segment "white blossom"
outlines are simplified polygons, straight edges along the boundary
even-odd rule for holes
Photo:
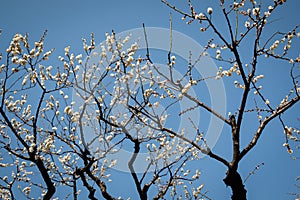
[[[64,110],[64,114],[65,113],[69,115],[72,113],[72,109],[71,106],[66,106]]]
[[[182,95],[183,94],[187,93],[190,88],[191,88],[192,84],[192,82],[191,84],[190,82],[186,84],[181,91]]]
[[[270,102],[267,98],[265,101],[265,104],[269,105],[270,103]]]
[[[213,12],[213,9],[210,7],[207,8],[207,12],[210,16]]]
[[[258,7],[254,8],[253,7],[252,14],[255,16],[259,16],[260,14],[260,8]]]
[[[250,22],[248,21],[245,22],[245,27],[248,28],[250,27]]]
[[[23,191],[27,197],[29,195],[31,191],[31,187],[25,187],[23,190]]]
[[[198,19],[202,19],[202,20],[206,18],[204,14],[202,13],[198,13],[200,14],[196,15]]]

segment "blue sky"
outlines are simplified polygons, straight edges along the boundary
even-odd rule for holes
[[[71,45],[71,52],[82,53],[81,37],[89,38],[90,33],[95,33],[96,41],[99,42],[105,40],[105,33],[113,30],[117,33],[135,28],[140,28],[144,22],[148,27],[157,27],[168,28],[170,9],[158,0],[130,0],[126,1],[116,0],[90,0],[86,1],[72,0],[59,1],[55,0],[48,0],[36,1],[32,0],[24,1],[11,0],[1,2],[0,11],[0,27],[2,31],[0,47],[2,53],[9,44],[9,40],[15,33],[28,34],[32,40],[38,40],[44,30],[48,30],[45,46],[49,49],[56,48],[53,58],[63,53],[64,47]],[[296,191],[294,179],[300,175],[300,160],[295,161],[286,153],[286,149],[282,147],[284,140],[283,132],[277,119],[267,127],[256,148],[241,162],[240,171],[244,179],[253,168],[264,161],[264,165],[247,181],[248,199],[293,199],[286,193]],[[199,167],[202,173],[202,179],[209,196],[213,199],[230,199],[230,190],[226,188],[222,180],[225,176],[226,168],[208,157],[200,161]],[[265,94],[277,101],[283,97],[283,91],[291,87],[288,79],[281,79],[283,74],[287,75],[289,70],[273,63],[273,67],[266,66],[261,72],[266,73],[265,88],[270,90]],[[281,30],[286,31],[292,28],[294,24],[300,23],[300,16],[299,12],[300,2],[296,0],[289,0],[287,5],[280,9],[273,17],[278,20],[271,25],[267,32]],[[204,46],[206,41],[210,35],[201,34],[197,24],[187,25],[181,19],[179,14],[173,12],[173,29],[181,32],[194,39]],[[230,136],[225,128],[214,150],[220,153],[229,154]],[[284,118],[289,124],[300,127],[299,114],[299,104],[291,112],[287,112]],[[205,13],[209,0],[193,1],[200,4],[195,7],[201,8]],[[132,195],[136,194],[128,184],[124,184],[121,191]],[[228,96],[228,111],[232,111],[234,104]],[[181,1],[176,4],[181,8],[187,8],[185,1]],[[114,182],[112,190],[121,190]],[[217,25],[223,23],[215,15]],[[252,125],[252,121],[246,124],[251,131]],[[217,4],[213,3],[212,8],[217,7]],[[248,54],[245,48],[243,54]],[[133,195],[131,199],[138,199]],[[242,141],[245,145],[248,141]],[[265,65],[270,63],[261,63]]]

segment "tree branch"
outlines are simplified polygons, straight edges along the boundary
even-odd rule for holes
[[[229,167],[230,165],[228,161],[227,161],[223,158],[215,154],[211,151],[211,149],[207,148],[209,149],[204,149],[200,146],[191,140],[188,139],[178,134],[172,130],[167,128],[163,128],[165,127],[161,128],[161,131],[163,131],[173,135],[185,141],[186,142],[187,142],[196,148],[202,152],[200,153],[203,153],[218,161],[222,163],[226,166]]]
[[[265,118],[261,123],[252,140],[248,145],[248,146],[244,148],[239,157],[239,161],[240,160],[255,146],[263,131],[267,124],[275,118],[277,117],[285,111],[292,107],[295,104],[300,100],[300,96],[296,96],[287,103],[281,107],[277,107],[276,111],[271,115],[270,116]]]

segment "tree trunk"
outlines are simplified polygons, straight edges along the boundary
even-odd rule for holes
[[[232,192],[231,200],[245,200],[247,199],[246,196],[247,191],[246,190],[240,175],[237,171],[236,169],[228,169],[226,176],[223,180],[225,184],[231,188]]]

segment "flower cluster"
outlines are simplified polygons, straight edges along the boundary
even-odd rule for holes
[[[219,71],[218,69],[216,78],[217,80],[223,78],[221,77],[226,76],[228,77],[232,76],[233,73],[237,73],[235,74],[240,75],[240,71],[238,67],[238,64],[237,63],[233,63],[235,64],[227,70],[223,70],[223,67],[219,67]]]

